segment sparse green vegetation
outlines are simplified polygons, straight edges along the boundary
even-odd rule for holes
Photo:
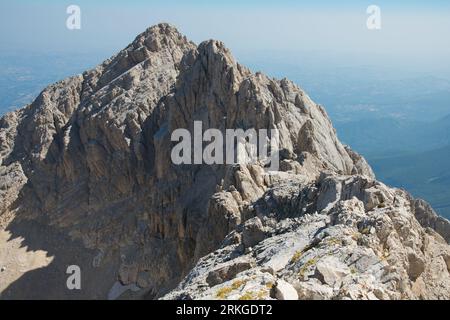
[[[267,298],[268,294],[267,290],[263,289],[262,289],[257,292],[251,291],[246,291],[240,298],[239,296],[239,300],[264,300]]]
[[[231,288],[234,290],[240,289],[239,288],[247,283],[247,280],[243,280],[239,279],[240,280],[236,280],[232,283]]]
[[[223,287],[217,291],[216,296],[217,298],[222,299],[226,299],[230,293],[234,290],[237,290],[246,284],[248,280],[244,279],[237,279],[239,280],[235,280],[231,285],[232,286],[227,286]]]
[[[296,251],[292,257],[291,260],[291,262],[295,263],[295,262],[299,261],[304,254],[315,246],[308,244],[301,250]]]
[[[233,290],[233,288],[231,287],[224,287],[220,289],[219,289],[217,293],[216,292],[216,297],[219,299],[226,299],[228,296]]]
[[[253,300],[255,299],[254,294],[254,292],[252,291],[248,291],[244,293],[238,300]]]
[[[327,239],[325,243],[328,245],[342,245],[342,240],[339,239],[334,237],[331,237]]]
[[[257,299],[260,300],[265,300],[267,298],[268,294],[268,292],[262,289],[258,292],[257,297]]]
[[[295,263],[296,262],[302,257],[303,253],[303,251],[301,250],[299,250],[295,252],[291,259],[291,262]]]
[[[311,258],[313,259],[309,259],[300,269],[298,274],[300,278],[304,278],[305,275],[307,270],[311,267],[313,266],[318,262],[318,258]]]
[[[386,261],[390,254],[388,248],[387,250],[386,248],[382,250],[381,253],[378,254],[378,258],[379,257],[381,261]]]
[[[354,232],[351,236],[352,239],[358,243],[359,243],[360,239],[361,241],[362,235],[358,232]]]

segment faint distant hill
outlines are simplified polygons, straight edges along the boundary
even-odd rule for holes
[[[401,156],[371,160],[370,163],[377,174],[378,179],[392,185],[405,188],[415,196],[423,198],[430,202],[435,210],[446,217],[450,217],[450,145],[429,151]]]
[[[369,159],[373,159],[419,153],[423,151],[437,149],[450,144],[450,115],[436,121],[431,121],[427,122],[423,121],[387,118],[362,119],[347,121],[336,121],[336,127],[340,137],[343,141],[362,153]]]
[[[18,108],[29,103],[49,84],[65,78],[74,74],[82,72],[87,68],[93,66],[109,55],[98,53],[45,53],[15,52],[2,52],[0,55],[0,115]]]
[[[430,202],[437,211],[446,217],[450,217],[450,115],[438,120],[430,122],[406,120],[390,118],[366,119],[336,122],[337,130],[341,139],[366,157],[376,173],[378,179],[388,184],[407,189],[415,196],[425,199]]]

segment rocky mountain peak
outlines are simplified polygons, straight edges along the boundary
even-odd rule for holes
[[[302,298],[306,299],[333,298],[351,299],[450,298],[448,221],[437,217],[429,205],[412,198],[407,192],[389,187],[377,181],[365,159],[340,142],[324,108],[312,101],[306,93],[291,81],[272,79],[260,73],[254,73],[238,63],[222,42],[209,39],[196,47],[169,24],[158,24],[142,33],[127,47],[95,68],[47,87],[32,104],[4,116],[0,123],[0,257],[11,266],[0,286],[1,296],[7,298],[138,298]],[[269,172],[262,163],[235,164],[175,164],[171,161],[172,133],[181,127],[193,134],[195,121],[201,121],[204,130],[212,128],[224,133],[226,129],[277,129],[280,137],[279,170]],[[81,266],[85,282],[81,291],[65,291],[66,266],[74,264]],[[13,255],[21,255],[19,260],[40,262],[19,268]],[[18,238],[31,248],[30,253],[17,250]],[[35,252],[45,252],[46,259]]]

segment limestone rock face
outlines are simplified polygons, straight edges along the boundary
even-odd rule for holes
[[[230,299],[251,297],[257,299],[339,299],[450,299],[450,277],[448,266],[450,247],[443,237],[431,228],[423,228],[416,219],[410,197],[406,192],[396,189],[391,189],[380,183],[363,176],[341,176],[333,175],[303,184],[291,181],[269,187],[263,196],[254,203],[251,210],[266,230],[266,237],[249,250],[243,241],[225,242],[219,249],[202,258],[176,289],[166,295],[163,299],[182,299],[186,297],[193,299]],[[224,265],[232,265],[238,262],[242,264],[244,260],[253,267],[239,273],[233,278],[219,285],[207,283],[204,275],[222,269]],[[290,195],[290,199],[273,206],[275,189],[285,189],[285,194],[277,190],[277,194]],[[384,200],[374,207],[372,198],[366,194],[384,195]],[[334,198],[329,196],[331,184],[341,191]],[[245,239],[243,227],[241,237],[235,235],[234,239]],[[308,206],[308,201],[314,205]]]
[[[353,299],[450,298],[448,221],[437,216],[427,204],[377,181],[364,158],[340,143],[325,110],[310,99],[305,92],[287,79],[277,80],[251,71],[237,62],[222,42],[211,40],[195,46],[169,24],[160,24],[143,32],[126,48],[94,69],[49,86],[31,104],[0,119],[0,229],[10,237],[0,243],[6,272],[18,271],[5,277],[0,286],[1,298],[173,298],[314,299],[347,298]],[[193,133],[194,121],[201,121],[204,129],[278,129],[280,137],[280,170],[267,172],[261,164],[236,165],[176,165],[171,162],[172,132],[182,127]],[[28,255],[47,253],[46,266],[34,269],[21,267],[22,259],[16,259],[12,250],[19,238],[29,249]],[[82,290],[69,291],[65,286],[67,266],[76,264],[83,270]]]

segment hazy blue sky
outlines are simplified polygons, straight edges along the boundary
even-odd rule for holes
[[[191,39],[196,42],[211,38],[220,39],[238,56],[253,55],[257,56],[274,55],[280,59],[293,60],[308,54],[321,63],[336,59],[359,62],[363,64],[378,63],[440,69],[450,65],[450,1],[396,1],[392,0],[374,1],[296,1],[292,0],[276,1],[251,0],[247,1],[230,0],[226,1],[152,1],[82,0],[60,1],[38,0],[0,0],[0,43],[2,51],[15,52],[23,50],[31,52],[101,52],[111,54],[127,45],[138,34],[149,26],[163,21],[172,23]],[[66,9],[69,4],[78,4],[82,11],[82,30],[69,31],[64,24],[67,18]],[[381,7],[382,30],[371,31],[366,28],[367,8],[371,3]]]

